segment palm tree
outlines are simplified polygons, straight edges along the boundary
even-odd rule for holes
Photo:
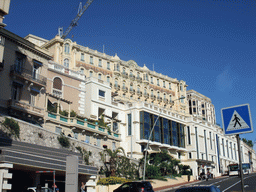
[[[123,148],[122,147],[118,147],[117,149],[112,151],[111,149],[104,149],[103,154],[105,154],[109,156],[109,162],[104,161],[104,163],[108,171],[107,165],[106,164],[108,163],[109,165],[109,169],[111,174],[109,175],[114,176],[116,176],[117,164],[117,160],[119,156],[118,154],[122,152],[125,157],[125,152]]]

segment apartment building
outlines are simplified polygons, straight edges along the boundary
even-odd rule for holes
[[[106,147],[113,149],[119,146],[123,147],[128,156],[135,159],[141,158],[145,150],[151,130],[154,126],[152,137],[149,143],[149,153],[155,153],[166,149],[170,155],[180,160],[183,164],[190,165],[195,178],[203,171],[209,170],[216,176],[220,175],[225,172],[228,164],[238,162],[236,139],[231,136],[224,136],[222,129],[216,123],[214,106],[209,98],[193,90],[187,90],[187,85],[185,81],[169,77],[148,69],[145,64],[142,68],[134,61],[123,61],[117,55],[111,56],[80,45],[69,39],[61,39],[58,35],[50,41],[33,35],[29,35],[23,40],[34,48],[41,51],[37,57],[25,57],[14,51],[8,54],[18,58],[16,67],[10,67],[16,60],[9,62],[10,71],[4,65],[4,71],[0,72],[0,78],[9,80],[9,85],[1,85],[2,90],[9,90],[5,95],[1,96],[1,108],[9,109],[12,115],[18,114],[25,120],[38,123],[45,128],[55,132],[60,133],[100,148]],[[242,141],[243,162],[256,162],[255,152]],[[30,72],[19,71],[20,67],[31,66],[27,68]],[[21,48],[17,49],[24,55]],[[23,94],[20,90],[28,92]],[[27,65],[21,66],[23,62]]]

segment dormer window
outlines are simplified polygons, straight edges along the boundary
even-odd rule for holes
[[[165,82],[164,80],[163,82],[163,87],[165,88],[166,87]]]
[[[159,79],[157,79],[157,85],[160,86]]]
[[[70,53],[70,47],[68,43],[65,43],[64,47],[64,51],[67,55],[68,54]]]
[[[183,91],[183,86],[181,82],[180,87],[180,91]]]

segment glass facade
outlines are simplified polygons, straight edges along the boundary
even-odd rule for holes
[[[180,147],[185,147],[185,143],[184,130],[185,125],[160,117],[158,119],[158,116],[156,115],[151,114],[147,112],[141,111],[140,114],[140,139],[148,139],[150,134],[151,128],[152,130],[154,123],[155,125],[154,130],[152,134],[151,140],[157,142],[165,144],[167,144]]]

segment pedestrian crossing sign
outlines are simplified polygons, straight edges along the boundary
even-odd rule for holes
[[[232,135],[237,134],[248,133],[253,132],[253,128],[251,118],[251,116],[249,104],[245,104],[241,105],[224,108],[222,108],[221,111],[222,120],[224,132],[225,135]]]

